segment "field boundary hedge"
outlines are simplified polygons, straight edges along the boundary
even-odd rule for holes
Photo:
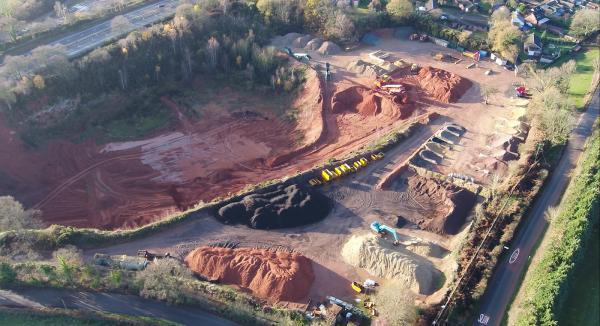
[[[597,152],[600,145],[600,137],[597,130],[592,139],[588,142],[579,173],[571,183],[559,208],[559,213],[551,222],[547,231],[552,238],[540,260],[529,273],[530,277],[526,277],[522,285],[524,296],[517,318],[516,325],[531,325],[535,324],[556,325],[556,313],[560,310],[570,286],[574,269],[577,263],[583,256],[591,233],[592,227],[597,220],[600,213],[600,159]]]

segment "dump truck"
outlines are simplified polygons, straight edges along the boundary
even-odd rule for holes
[[[397,246],[400,242],[399,237],[395,229],[392,228],[386,225],[382,224],[377,221],[373,221],[370,226],[372,230],[373,231],[381,236],[385,238],[389,232],[394,238],[394,240],[393,244]]]

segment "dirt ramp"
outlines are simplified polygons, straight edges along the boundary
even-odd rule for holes
[[[221,207],[216,214],[217,218],[223,222],[228,223],[243,223],[257,229],[272,229],[299,226],[316,222],[321,220],[326,217],[330,210],[330,203],[328,198],[314,190],[307,188],[302,188],[296,185],[292,185],[285,187],[280,186],[277,190],[271,192],[259,194],[252,194],[244,197],[239,201],[235,201]]]
[[[408,179],[409,192],[414,201],[422,205],[430,206],[431,208],[426,215],[422,215],[416,218],[409,218],[410,221],[418,225],[421,229],[441,234],[457,234],[466,219],[467,215],[474,205],[476,200],[476,195],[468,190],[436,179],[422,177],[417,175]]]
[[[348,240],[342,249],[341,253],[345,262],[353,266],[364,269],[371,274],[382,278],[399,280],[406,283],[414,292],[421,294],[432,294],[436,289],[436,285],[441,276],[441,272],[434,267],[432,263],[423,258],[418,256],[401,246],[393,246],[390,242],[375,235],[368,234],[366,235],[354,235]]]
[[[457,102],[472,85],[471,81],[453,73],[440,69],[431,67],[427,67],[421,68],[417,76],[421,87],[433,97],[443,103],[448,103]]]
[[[237,286],[250,292],[254,295],[272,301],[284,301],[297,302],[306,297],[315,278],[311,260],[297,253],[279,252],[263,249],[240,248],[236,249],[215,247],[207,247],[203,246],[193,250],[184,260],[191,270],[210,279],[217,279],[223,283]]]

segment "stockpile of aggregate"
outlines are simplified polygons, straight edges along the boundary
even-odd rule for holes
[[[444,103],[450,103],[458,101],[472,85],[472,82],[467,79],[448,71],[428,66],[420,69],[418,75],[420,86],[429,93],[429,95]]]
[[[386,279],[402,281],[415,292],[421,294],[430,294],[436,290],[437,281],[441,276],[441,272],[435,268],[432,263],[408,250],[402,246],[394,246],[389,240],[383,239],[373,234],[367,234],[365,235],[353,235],[344,245],[341,253],[344,261],[353,266],[364,269],[372,275]]]
[[[239,248],[230,248],[202,246],[192,251],[184,260],[192,271],[209,279],[216,280],[222,283],[234,285],[250,292],[254,295],[272,301],[284,301],[297,302],[306,297],[315,278],[312,266],[312,261],[306,257],[298,253],[275,251],[267,249]]]

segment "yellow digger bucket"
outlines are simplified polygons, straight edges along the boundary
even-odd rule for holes
[[[357,282],[353,282],[351,283],[351,287],[355,292],[360,293],[364,292],[363,291],[362,285],[361,287]]]
[[[342,170],[338,167],[336,167],[335,166],[334,171],[338,176],[340,176],[344,174]]]
[[[351,170],[344,165],[340,165],[339,168],[344,174],[347,173],[351,172]]]
[[[349,165],[350,164],[345,163],[341,166],[343,167],[350,172],[354,171],[355,169]]]
[[[360,160],[360,161],[362,164],[364,166],[368,164],[368,160],[366,158],[362,157]]]

